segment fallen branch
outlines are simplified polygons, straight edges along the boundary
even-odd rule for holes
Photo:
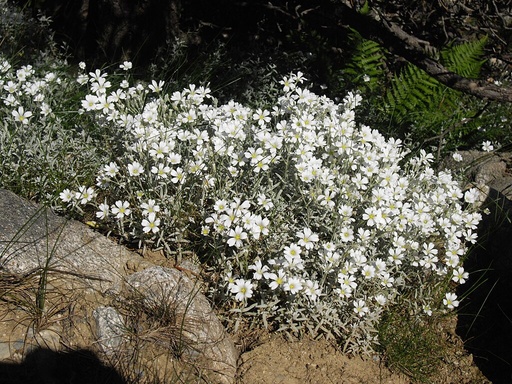
[[[506,102],[512,102],[512,89],[508,87],[502,87],[485,81],[467,78],[450,71],[435,58],[438,54],[438,50],[427,41],[422,40],[406,32],[396,24],[386,19],[383,15],[372,9],[364,15],[357,11],[349,0],[340,0],[340,11],[338,15],[342,24],[352,26],[364,37],[378,42],[395,54],[405,59],[426,72],[441,83],[451,88],[483,99]]]

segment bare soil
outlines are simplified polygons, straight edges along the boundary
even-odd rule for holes
[[[238,384],[366,384],[370,383],[387,384],[406,384],[415,382],[404,374],[390,370],[383,359],[376,355],[369,359],[344,355],[339,350],[333,343],[325,340],[286,340],[283,336],[272,334],[261,338],[258,345],[251,350],[242,354],[240,358]],[[435,376],[431,378],[431,383],[442,384],[490,384],[474,364],[471,356],[465,351],[461,342],[458,338],[453,344],[450,356],[440,364],[440,368]]]

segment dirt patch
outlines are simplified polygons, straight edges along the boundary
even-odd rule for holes
[[[331,342],[324,340],[314,340],[306,339],[298,341],[289,341],[278,335],[267,336],[265,340],[261,340],[262,344],[243,354],[240,360],[238,384],[245,384],[325,384],[338,383],[357,384],[362,383],[404,384],[409,383],[407,377],[390,372],[376,356],[374,360],[366,361],[359,357],[349,357],[342,354]]]
[[[273,334],[260,337],[251,350],[244,353],[240,356],[237,384],[366,384],[370,383],[387,384],[407,384],[415,382],[406,375],[390,370],[382,358],[376,355],[369,359],[344,355],[334,343],[324,340],[288,340],[279,335]],[[473,362],[472,356],[465,351],[462,341],[451,330],[446,333],[447,341],[450,345],[447,356],[440,362],[436,376],[431,378],[431,383],[442,384],[492,384],[482,374]]]
[[[30,377],[49,377],[48,382],[71,382],[71,378],[81,376],[80,366],[62,367],[61,360],[69,360],[67,351],[76,351],[77,355],[90,354],[103,362],[107,367],[111,367],[124,378],[123,383],[170,383],[174,382],[205,383],[197,377],[204,377],[207,370],[197,361],[191,361],[177,354],[179,339],[173,325],[149,314],[139,305],[119,307],[126,321],[126,336],[119,348],[112,352],[104,352],[98,343],[96,326],[93,311],[100,306],[116,305],[115,300],[85,286],[70,290],[66,281],[69,276],[51,273],[46,287],[43,312],[41,314],[36,304],[36,296],[38,292],[38,276],[31,276],[10,284],[0,284],[0,383],[4,383],[3,376],[13,378],[5,383],[25,384],[34,382],[16,374],[24,369],[34,369],[38,372],[28,372]],[[47,366],[52,366],[51,372],[40,371]],[[82,382],[92,384],[96,382],[91,378]],[[37,361],[32,365],[27,359],[31,357]],[[61,354],[51,354],[47,350],[63,352]],[[43,363],[36,359],[42,356]],[[0,276],[0,282],[6,276]],[[101,381],[107,383],[112,381]]]

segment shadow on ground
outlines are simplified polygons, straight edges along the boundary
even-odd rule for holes
[[[20,364],[0,362],[0,384],[108,384],[128,384],[115,369],[104,366],[93,352],[86,350],[80,350],[69,352],[56,352],[46,349],[39,348],[30,352]]]
[[[457,332],[464,341],[467,350],[472,353],[476,364],[485,376],[495,384],[512,384],[512,201],[508,200],[503,194],[491,189],[486,205],[491,213],[484,216],[479,228],[479,240],[478,245],[470,254],[465,263],[465,269],[471,274],[467,282],[459,287],[459,295],[465,298],[459,312]]]

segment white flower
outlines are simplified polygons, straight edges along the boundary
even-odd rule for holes
[[[356,278],[351,274],[348,274],[340,272],[339,274],[338,272],[338,283],[342,286],[350,287],[351,289],[355,289],[357,286]]]
[[[83,74],[79,74],[76,80],[80,85],[82,85],[87,84],[88,80],[89,80],[87,75]]]
[[[247,233],[243,231],[243,228],[239,226],[236,226],[235,229],[231,229],[229,233],[230,238],[229,238],[227,242],[230,247],[234,247],[238,248],[242,246],[243,244],[243,240],[247,240]]]
[[[103,220],[107,218],[109,214],[109,205],[105,203],[103,203],[99,205],[99,211],[96,212],[96,217]]]
[[[108,175],[110,177],[115,177],[119,171],[119,168],[116,163],[112,162],[108,163],[110,164],[104,166],[103,170],[107,176]]]
[[[370,265],[365,265],[362,270],[362,275],[363,275],[365,279],[372,279],[374,276],[375,278],[375,267],[374,267]]]
[[[383,306],[386,304],[387,300],[385,296],[381,294],[374,296],[375,301],[380,305]]]
[[[300,258],[300,253],[301,255],[302,250],[297,244],[293,243],[292,242],[289,246],[285,246],[284,253],[285,256],[289,256],[293,258]]]
[[[245,158],[250,159],[252,165],[256,164],[263,159],[263,150],[262,148],[258,148],[256,149],[252,147],[251,147],[244,153]]]
[[[29,119],[32,115],[32,112],[30,111],[25,111],[23,107],[21,106],[16,110],[12,111],[12,115],[14,116],[15,120],[20,122],[23,124],[27,124],[29,123]]]
[[[128,61],[124,61],[119,67],[124,70],[127,71],[131,69],[132,69],[132,63]]]
[[[155,233],[159,231],[160,219],[156,217],[156,213],[151,211],[148,215],[147,219],[144,219],[141,224],[142,224],[143,228],[143,232],[146,233],[152,232]]]
[[[281,286],[285,283],[286,279],[286,277],[285,272],[281,269],[276,273],[269,273],[268,275],[268,279],[272,280],[271,281],[269,285],[270,289],[274,290]]]
[[[352,296],[353,290],[352,288],[348,286],[343,285],[335,289],[335,291],[342,299],[346,299]]]
[[[153,92],[158,93],[162,91],[162,87],[164,86],[164,81],[160,80],[158,83],[154,80],[152,80],[152,83],[148,86]]]
[[[253,231],[256,235],[257,232],[257,238],[258,240],[260,235],[266,236],[270,233],[268,228],[270,224],[270,221],[266,218],[259,216],[261,215],[256,215],[255,218],[254,222],[255,226],[254,225]]]
[[[168,160],[170,164],[175,165],[179,164],[181,161],[181,155],[176,153],[170,153],[168,157]]]
[[[91,187],[81,186],[75,196],[76,199],[79,200],[80,204],[84,205],[85,204],[92,200],[92,199],[95,195],[94,189]]]
[[[303,287],[305,291],[305,293],[312,301],[316,301],[317,299],[321,294],[321,290],[317,281],[307,280],[306,280],[304,285]]]
[[[155,157],[159,159],[162,159],[166,156],[164,155],[170,152],[170,144],[164,141],[160,141],[159,143],[153,143],[149,152],[152,157]]]
[[[242,279],[237,279],[233,285],[230,288],[231,293],[236,294],[235,299],[238,301],[243,301],[247,299],[252,297],[253,293],[253,285],[251,281]]]
[[[68,189],[64,189],[60,194],[59,196],[62,201],[66,203],[72,201],[74,196],[76,194]]]
[[[453,275],[452,280],[455,282],[462,284],[464,284],[469,275],[467,271],[466,273],[463,267],[458,267],[458,268],[453,270]]]
[[[490,152],[493,151],[494,148],[491,142],[489,141],[484,141],[482,144],[482,150],[486,152]]]
[[[366,302],[363,300],[357,300],[353,302],[354,307],[354,311],[359,317],[363,317],[364,316],[369,312],[369,308],[366,306]]]
[[[51,108],[47,103],[43,102],[41,105],[41,113],[43,116],[47,116],[51,114],[52,113],[52,109]]]
[[[95,72],[90,72],[89,74],[91,83],[100,81],[98,80],[104,78],[107,76],[107,73],[101,73],[101,70],[97,69],[96,68]]]
[[[142,165],[138,162],[134,162],[128,165],[128,171],[130,176],[140,176],[144,171],[144,169]]]
[[[341,240],[343,242],[349,242],[354,240],[354,233],[352,228],[348,227],[343,227],[340,232]]]
[[[378,209],[374,207],[369,207],[367,208],[366,208],[363,214],[362,218],[367,221],[367,225],[370,226],[376,226],[374,225],[378,222],[380,215],[381,217],[381,211]]]
[[[84,100],[82,100],[82,108],[83,108],[87,111],[92,111],[97,109],[97,105],[99,100],[97,96],[93,95],[86,95]]]
[[[266,110],[258,109],[253,115],[253,119],[257,121],[258,125],[263,126],[270,121],[270,117],[269,116],[270,112]]]
[[[256,259],[254,264],[249,266],[249,270],[254,270],[253,278],[257,280],[260,280],[268,269],[269,269],[267,265],[263,266],[261,261],[260,259]]]
[[[464,201],[467,203],[472,204],[477,202],[480,198],[480,193],[478,189],[476,188],[472,188],[465,192],[464,197]]]
[[[266,197],[265,194],[260,194],[258,197],[258,205],[262,206],[266,211],[267,211],[274,207],[274,205],[271,200]]]
[[[142,203],[141,205],[142,213],[143,215],[147,215],[151,213],[155,213],[160,211],[160,207],[157,205],[155,200],[154,199],[150,199],[146,202],[148,203]]]
[[[461,162],[463,159],[462,155],[460,153],[456,152],[452,154],[452,158],[457,162]]]
[[[457,295],[454,293],[446,293],[445,297],[443,300],[443,304],[449,309],[453,309],[459,305],[459,301],[457,299]]]
[[[299,257],[292,257],[289,255],[285,255],[285,261],[283,261],[283,267],[289,270],[297,269],[301,270],[305,269],[304,268],[303,260]]]
[[[19,84],[12,81],[8,81],[6,85],[3,86],[4,90],[5,90],[11,94],[15,93],[18,89]]]
[[[205,236],[209,235],[210,231],[210,227],[206,226],[202,226],[201,229],[201,233],[204,237]]]
[[[299,245],[303,246],[308,250],[312,249],[314,247],[314,243],[319,241],[319,239],[318,235],[312,232],[310,228],[304,228],[303,231],[296,232],[296,236],[300,239],[298,243],[299,243]]]
[[[183,184],[185,181],[186,177],[184,171],[181,167],[176,168],[178,169],[173,169],[171,172],[172,180],[171,178],[172,183],[177,184],[175,183]]]
[[[291,277],[284,283],[283,288],[285,291],[289,291],[291,294],[295,294],[302,290],[302,285],[301,280],[295,277]]]
[[[167,177],[167,175],[171,170],[172,169],[164,164],[160,163],[159,162],[158,167],[154,166],[152,166],[151,171],[154,175],[155,173],[159,179],[166,179]]]
[[[384,272],[381,277],[381,284],[386,287],[390,289],[393,285],[395,279],[387,272]]]
[[[235,277],[233,276],[231,271],[229,271],[224,277],[224,282],[225,280],[228,284],[228,289],[231,290],[235,283]]]
[[[121,219],[131,214],[131,210],[129,208],[130,205],[128,201],[121,201],[119,200],[115,202],[115,204],[111,207],[112,209],[111,210],[114,215],[116,215],[116,218]]]
[[[220,199],[222,200],[217,200],[214,205],[214,208],[216,212],[221,213],[225,211],[228,207],[226,200],[224,200]]]

